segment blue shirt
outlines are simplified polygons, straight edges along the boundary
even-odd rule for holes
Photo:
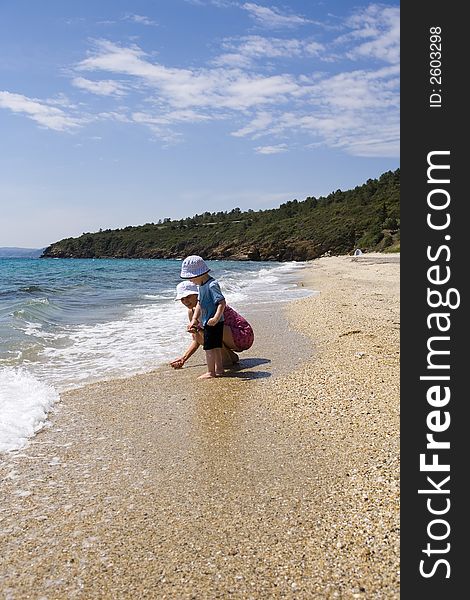
[[[198,295],[201,308],[201,317],[203,326],[206,326],[208,320],[214,316],[216,312],[218,304],[225,299],[220,289],[218,282],[213,278],[209,276],[209,278],[205,283],[198,287]],[[224,321],[223,314],[219,320]]]

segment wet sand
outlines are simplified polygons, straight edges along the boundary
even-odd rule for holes
[[[253,348],[241,355],[241,366],[218,380],[196,381],[204,369],[202,350],[179,372],[165,366],[144,376],[92,385],[65,394],[47,427],[22,451],[2,456],[0,504],[1,534],[0,596],[8,599],[233,598],[399,598],[399,256],[367,255],[360,257],[332,257],[314,261],[303,272],[306,284],[321,293],[286,305],[268,305],[250,317],[257,335]]]

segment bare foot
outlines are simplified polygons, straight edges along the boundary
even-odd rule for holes
[[[211,374],[210,372],[206,372],[198,377],[197,379],[204,379],[215,378],[216,376],[216,374]]]
[[[220,371],[222,372],[216,372],[216,376],[219,377],[224,375],[225,373],[225,371]]]

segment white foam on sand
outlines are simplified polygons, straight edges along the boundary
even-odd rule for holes
[[[59,394],[53,387],[42,382],[22,369],[5,368],[0,371],[0,453],[20,449],[26,445],[29,439],[43,427],[46,421],[48,412],[59,399]]]
[[[242,273],[226,273],[220,279],[221,288],[229,304],[239,305],[242,310],[244,305],[256,305],[266,303],[288,301],[308,295],[312,292],[298,285],[298,270],[305,268],[306,264],[293,261],[273,267],[267,267]]]
[[[177,357],[190,342],[190,335],[185,332],[187,313],[183,306],[171,300],[166,303],[160,303],[135,307],[123,318],[103,323],[82,325],[69,328],[67,337],[70,344],[62,347],[48,347],[43,353],[47,360],[44,370],[46,379],[60,390],[69,389],[96,381],[121,378],[149,371],[162,364]]]

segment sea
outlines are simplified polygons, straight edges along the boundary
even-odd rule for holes
[[[175,287],[180,281],[181,260],[71,259],[43,259],[9,258],[0,260],[0,453],[21,449],[45,425],[49,413],[60,399],[61,392],[94,382],[122,378],[150,371],[180,355],[189,343],[184,333],[188,314],[181,302],[175,300]],[[299,284],[299,272],[306,264],[297,262],[207,261],[212,274],[218,280],[229,305],[242,314],[266,303],[289,301],[311,294]]]

